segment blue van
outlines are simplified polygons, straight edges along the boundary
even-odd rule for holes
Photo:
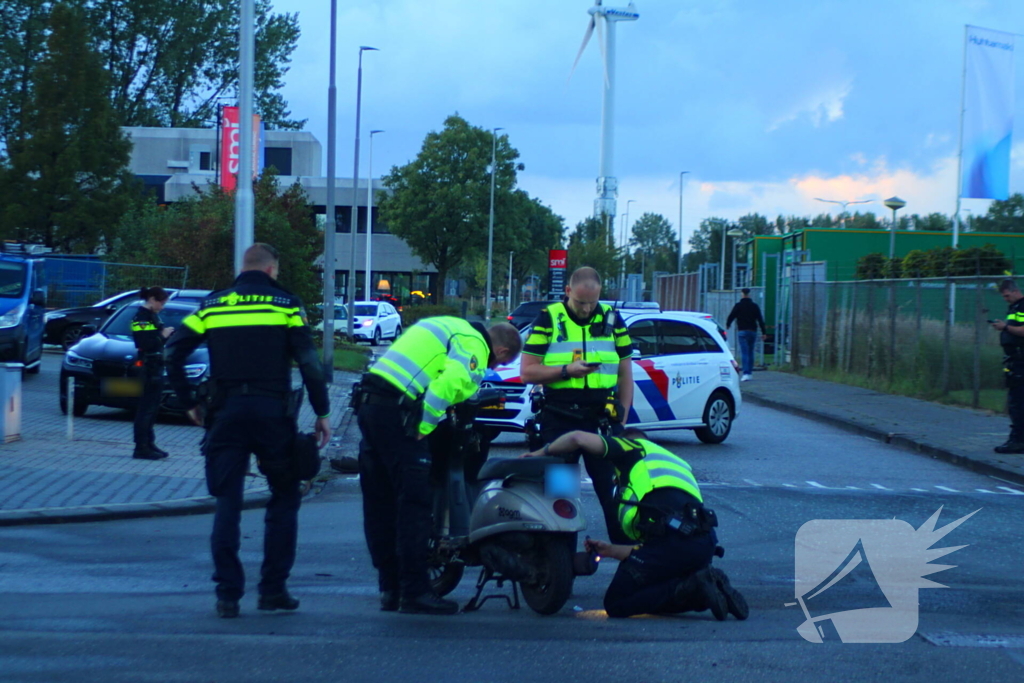
[[[0,362],[21,362],[29,373],[40,372],[46,295],[42,260],[1,254],[0,259]]]

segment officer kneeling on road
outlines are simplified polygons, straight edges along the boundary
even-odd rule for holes
[[[440,598],[431,589],[428,574],[428,560],[433,494],[430,483],[431,451],[426,436],[433,432],[450,406],[464,401],[477,392],[487,368],[509,363],[518,356],[523,342],[515,328],[506,322],[489,328],[454,317],[434,317],[422,320],[405,331],[363,377],[352,398],[363,437],[359,453],[360,483],[363,495],[364,528],[370,555],[379,575],[382,610],[430,614],[456,614],[458,603]]]
[[[699,487],[687,461],[654,443],[640,429],[628,428],[618,437],[604,437],[582,431],[573,431],[525,457],[569,454],[581,449],[590,455],[607,459],[615,467],[619,525],[627,537],[640,543],[633,545],[615,545],[602,541],[586,540],[587,550],[621,562],[604,598],[605,609],[610,617],[627,617],[640,614],[660,614],[710,610],[718,621],[724,620],[728,613],[743,621],[750,614],[745,599],[730,583],[724,572],[711,566],[712,557],[720,553],[714,528],[718,521],[713,511],[704,507]]]
[[[211,294],[170,341],[170,379],[178,398],[195,422],[200,423],[183,366],[190,353],[205,340],[209,349],[212,390],[205,422],[208,431],[203,442],[208,490],[217,499],[211,543],[214,564],[218,615],[223,618],[237,617],[245,582],[243,568],[238,556],[244,483],[251,454],[256,454],[260,471],[266,475],[271,494],[265,513],[264,550],[258,606],[262,610],[296,610],[300,602],[289,594],[285,586],[295,559],[297,536],[297,516],[301,500],[300,481],[292,450],[297,433],[298,393],[292,391],[292,360],[296,361],[317,418],[315,428],[320,448],[330,440],[329,401],[324,374],[309,327],[305,323],[301,301],[278,285],[279,257],[271,245],[256,243],[245,251],[242,271],[230,288]]]

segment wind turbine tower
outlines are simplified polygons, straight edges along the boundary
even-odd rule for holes
[[[617,214],[617,179],[613,174],[614,150],[614,97],[615,75],[615,52],[616,48],[615,27],[618,22],[635,21],[640,17],[631,1],[627,8],[614,8],[602,6],[602,0],[595,0],[595,5],[587,11],[592,16],[573,66],[573,72],[596,28],[601,49],[604,73],[601,131],[600,166],[597,181],[597,195],[594,206],[594,215],[599,218],[603,217],[610,236],[610,222]]]

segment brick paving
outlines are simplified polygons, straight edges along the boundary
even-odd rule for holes
[[[48,351],[44,356],[41,374],[25,376],[22,385],[22,411],[21,440],[0,445],[0,522],[21,512],[90,506],[114,506],[205,498],[207,494],[199,445],[204,430],[188,423],[184,417],[161,414],[155,429],[158,445],[171,453],[170,457],[160,461],[133,460],[132,417],[128,411],[90,406],[86,416],[74,419],[74,440],[67,439],[67,418],[60,412],[58,402],[58,380],[62,353]],[[333,426],[341,427],[350,386],[356,377],[347,373],[336,373],[334,383],[330,388]],[[253,463],[246,485],[247,492],[264,491],[266,486]],[[302,429],[311,429],[314,417],[307,401],[299,418]],[[331,446],[341,448],[341,436],[339,432]]]

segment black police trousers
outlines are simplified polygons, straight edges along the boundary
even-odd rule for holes
[[[430,590],[428,571],[428,547],[432,525],[432,506],[433,494],[430,482],[431,457],[429,440],[410,437],[398,422],[398,406],[367,404],[359,408],[358,421],[362,436],[359,452],[360,483],[363,496],[364,531],[373,565],[378,571],[379,587],[381,591],[399,590],[402,598],[413,599]]]
[[[582,457],[588,474],[593,482],[594,489],[602,509],[611,544],[630,544],[630,540],[624,533],[618,520],[618,505],[614,496],[614,484],[615,472],[613,464],[605,458],[584,453]],[[543,412],[541,416],[541,437],[544,443],[549,444],[562,435],[575,430],[597,433],[600,426],[597,420],[573,419],[548,411]],[[613,434],[621,433],[624,428],[620,423],[612,422],[611,429]],[[578,463],[581,455],[575,454],[571,460]]]
[[[1007,411],[1011,421],[1010,442],[1024,443],[1024,361],[1015,359],[1006,364],[1006,383],[1008,391],[1007,398]]]
[[[621,562],[604,598],[604,606],[609,617],[627,617],[640,614],[658,614],[707,609],[705,605],[680,603],[675,598],[675,591],[679,583],[695,572],[709,565],[712,560],[717,541],[714,531],[704,535],[684,536],[678,532],[668,531],[663,534],[645,541],[639,548],[635,548],[627,559]]]
[[[216,499],[211,548],[215,570],[213,575],[218,599],[237,600],[244,594],[245,576],[239,557],[240,529],[244,483],[252,453],[256,455],[260,469],[267,477],[271,492],[264,519],[264,556],[258,590],[261,595],[274,595],[284,592],[295,558],[297,538],[297,516],[301,501],[300,482],[292,471],[290,451],[295,434],[295,422],[286,416],[286,402],[282,399],[257,396],[236,396],[227,399],[215,412],[203,445],[208,490]]]
[[[164,383],[162,375],[162,368],[149,370],[144,368],[142,379],[142,393],[136,408],[133,430],[134,440],[136,449],[148,450],[155,442],[155,436],[153,426],[159,411],[163,390]]]

